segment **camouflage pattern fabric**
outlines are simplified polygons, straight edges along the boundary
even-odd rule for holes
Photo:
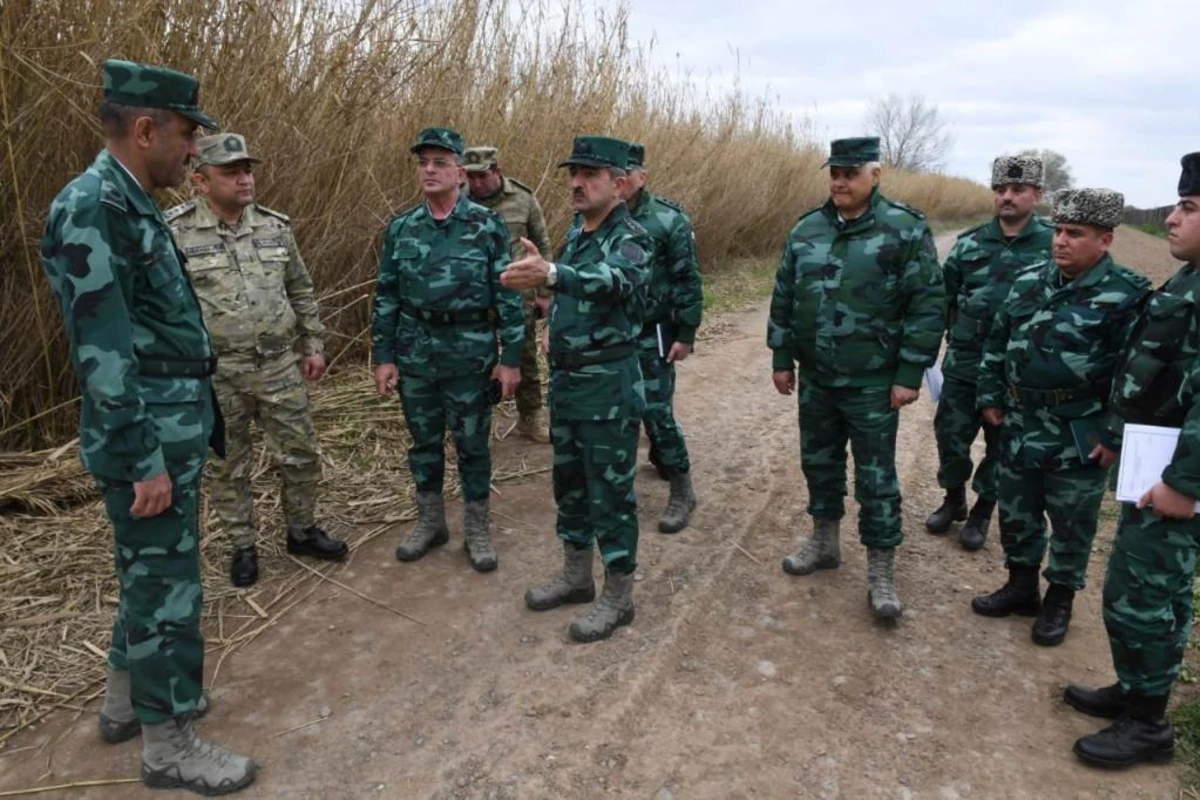
[[[591,233],[573,227],[557,264],[557,276],[549,318],[551,439],[554,451],[553,485],[558,506],[557,536],[578,545],[597,540],[606,566],[623,573],[636,568],[637,521],[633,479],[636,462],[638,425],[645,407],[642,377],[634,350],[641,317],[640,295],[649,279],[650,240],[622,203]],[[628,347],[628,354],[607,361],[565,367],[563,359],[619,352]]]
[[[255,545],[257,529],[253,513],[251,478],[254,467],[252,423],[260,432],[280,478],[282,508],[287,532],[297,539],[306,539],[306,530],[315,524],[315,511],[322,472],[320,453],[310,412],[308,392],[294,353],[262,358],[242,355],[222,356],[214,384],[226,425],[226,457],[213,460],[210,485],[211,510],[236,549]]]
[[[647,231],[653,243],[643,331],[638,344],[638,353],[644,381],[646,408],[643,420],[648,438],[664,466],[686,472],[691,468],[682,430],[672,413],[675,384],[675,366],[660,356],[654,324],[665,323],[676,341],[692,345],[701,320],[703,292],[692,224],[685,211],[673,203],[643,189],[627,203],[632,217]]]
[[[200,476],[215,421],[211,383],[206,376],[212,351],[199,306],[182,267],[184,257],[176,248],[167,223],[149,195],[111,154],[103,150],[91,166],[63,189],[50,206],[41,248],[43,268],[59,304],[81,393],[80,457],[104,493],[107,511],[114,528],[115,557],[120,583],[120,600],[109,659],[115,669],[130,669],[133,704],[141,722],[152,724],[195,709],[200,696],[204,652],[199,627],[200,595],[196,509]],[[173,506],[153,519],[132,519],[133,485],[166,472],[174,484]]]
[[[890,387],[827,387],[802,376],[798,384],[801,465],[809,491],[808,513],[816,520],[840,520],[844,515],[844,499],[847,493],[847,441],[855,459],[855,499],[859,506],[859,534],[861,543],[870,548],[895,548],[902,542],[900,488],[895,465],[895,450],[899,413],[890,405]]]
[[[117,105],[172,110],[211,130],[219,130],[219,124],[199,109],[199,82],[193,76],[160,66],[115,59],[105,60],[102,68],[104,97],[107,102]]]
[[[1200,517],[1189,520],[1169,520],[1125,504],[1108,565],[1103,594],[1103,614],[1117,676],[1125,689],[1156,696],[1168,693],[1179,673],[1191,629],[1194,577],[1200,541]],[[1111,405],[1117,421],[1182,428],[1180,442],[1162,479],[1169,485],[1188,496],[1200,498],[1200,318],[1200,269],[1188,263],[1148,299],[1115,377]],[[1121,425],[1110,423],[1111,444],[1119,444]]]
[[[490,197],[471,197],[472,201],[492,210],[503,218],[509,231],[512,258],[516,260],[525,256],[525,252],[519,241],[521,237],[528,238],[546,258],[552,253],[552,247],[542,209],[531,189],[513,179],[504,177],[500,191]],[[524,292],[525,337],[521,355],[521,382],[515,398],[519,414],[525,416],[536,412],[543,404],[538,356],[537,321],[534,297],[546,291],[545,290]],[[477,151],[490,148],[472,148]]]
[[[441,493],[444,485],[444,439],[448,427],[454,441],[463,496],[466,501],[486,500],[489,496],[491,473],[489,441],[491,431],[492,407],[485,395],[489,376],[485,374],[438,378],[430,378],[408,375],[402,376],[399,387],[402,407],[412,441],[408,451],[408,460],[417,491]]]
[[[461,157],[464,153],[464,142],[461,134],[451,129],[439,127],[430,127],[419,131],[416,143],[410,147],[410,151],[415,153],[425,148],[433,148],[447,150]]]
[[[935,416],[935,430],[939,455],[938,484],[944,488],[962,487],[972,475],[971,445],[981,427],[987,437],[991,429],[983,421],[975,405],[975,390],[983,341],[989,331],[994,313],[1007,295],[1016,274],[1033,264],[1044,262],[1049,252],[1054,230],[1052,225],[1034,216],[1014,239],[1007,240],[996,218],[960,234],[944,265],[943,271],[948,304],[947,327],[947,350],[942,362],[945,384]],[[995,460],[998,435],[997,431],[989,436],[988,452],[975,474],[973,489],[978,496],[992,500],[996,498]]]

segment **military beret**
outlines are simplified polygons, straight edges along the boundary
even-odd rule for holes
[[[201,111],[198,104],[199,92],[199,83],[194,77],[165,67],[114,59],[104,61],[102,68],[105,100],[110,104],[126,106],[172,110],[210,130],[220,130],[219,124]]]
[[[645,146],[639,143],[631,143],[629,152],[628,165],[630,169],[637,168],[644,168],[645,158]]]
[[[628,168],[630,145],[626,141],[610,137],[598,136],[579,136],[574,139],[573,148],[569,157],[557,165],[561,167],[573,165],[602,168],[616,168],[624,170]]]
[[[1063,189],[1056,192],[1053,198],[1052,218],[1056,224],[1086,224],[1104,228],[1115,228],[1120,224],[1124,206],[1124,194],[1108,189],[1098,188],[1082,188],[1080,189]]]
[[[436,127],[430,127],[419,131],[417,142],[409,150],[414,153],[426,148],[436,148],[446,150],[462,156],[464,152],[464,144],[462,136],[457,132],[448,128]]]
[[[1040,157],[1029,155],[1018,155],[1014,156],[1000,156],[993,161],[991,185],[993,189],[1006,185],[1015,184],[1029,185],[1041,189],[1044,183],[1044,162]]]
[[[879,137],[856,137],[833,140],[831,143],[829,160],[822,166],[859,166],[866,163],[879,161],[881,156],[880,141]]]
[[[474,173],[485,172],[499,165],[499,153],[497,148],[489,146],[468,147],[463,153],[465,171]]]
[[[196,168],[206,165],[223,165],[243,161],[261,163],[261,159],[250,154],[243,136],[235,133],[221,133],[202,137],[197,142],[198,156],[193,163]]]
[[[1182,170],[1178,187],[1179,197],[1200,195],[1200,151],[1184,155],[1181,160]]]

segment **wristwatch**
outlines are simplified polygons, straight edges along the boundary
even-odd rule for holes
[[[548,272],[546,278],[546,284],[548,287],[552,287],[556,284],[557,278],[557,268],[555,263],[550,262]]]

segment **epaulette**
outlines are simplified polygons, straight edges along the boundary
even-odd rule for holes
[[[808,218],[822,211],[825,206],[817,206],[801,214],[797,219],[795,225],[798,225]]]
[[[168,209],[164,213],[164,217],[168,223],[196,208],[196,201],[193,199]]]
[[[530,194],[534,194],[534,190],[530,187],[526,185],[514,178],[506,178],[510,183],[520,189]]]
[[[990,224],[991,220],[987,220],[977,225],[967,229],[957,234],[957,239],[962,239],[970,235],[972,235],[982,230]]]
[[[125,195],[115,184],[107,180],[102,179],[100,183],[99,197],[99,201],[104,204],[108,205],[122,212],[126,212],[128,208]]]
[[[653,195],[655,199],[670,208],[686,215],[687,213],[686,209],[682,207],[679,203],[668,198],[655,194],[657,195]]]
[[[914,215],[919,220],[924,220],[926,215],[922,212],[906,204],[884,197],[883,201],[892,206],[900,209]]]
[[[273,210],[264,206],[256,204],[256,210],[266,215],[281,221],[285,224],[290,225],[290,218],[285,214],[281,212]]]

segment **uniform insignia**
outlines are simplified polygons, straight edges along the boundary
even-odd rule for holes
[[[290,224],[290,218],[284,213],[256,204],[255,207],[257,211],[281,221],[286,224]]]
[[[220,243],[219,244],[186,246],[182,251],[190,258],[220,253],[224,253],[224,245]]]
[[[513,178],[507,178],[508,181],[514,186],[521,190],[530,194],[534,194],[534,190],[530,187]]]
[[[114,184],[106,180],[102,180],[100,188],[100,202],[124,212],[128,209],[124,193]]]
[[[259,238],[257,237],[252,239],[252,242],[255,247],[281,247],[285,246],[284,240],[280,237],[265,237]]]
[[[168,223],[183,215],[193,210],[196,206],[196,202],[194,199],[173,207],[164,212],[164,217]]]

